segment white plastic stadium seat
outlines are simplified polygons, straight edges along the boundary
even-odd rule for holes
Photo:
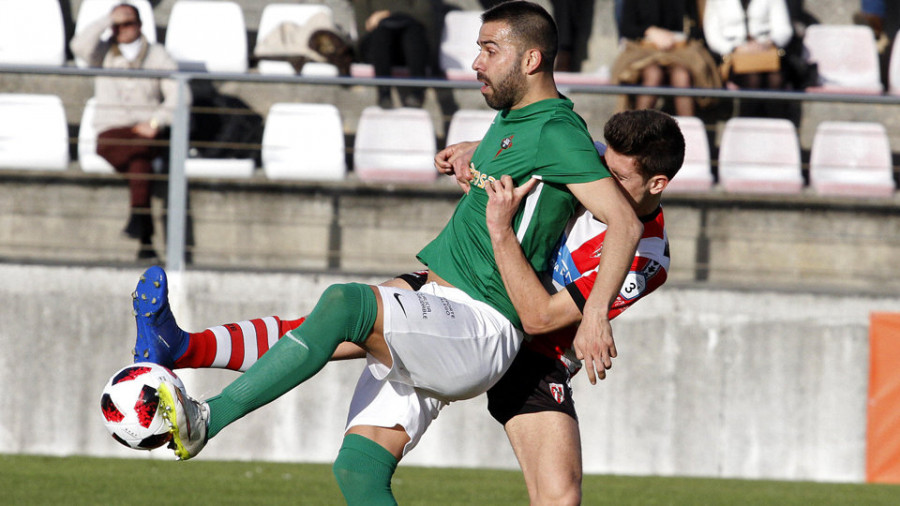
[[[177,0],[172,7],[167,27],[165,46],[170,55],[176,60],[182,70],[242,73],[247,71],[248,65],[247,33],[242,10],[235,1],[217,1]]]
[[[448,129],[446,139],[446,145],[449,145],[464,141],[477,141],[482,139],[492,123],[498,111],[490,110],[460,109],[455,112],[452,117]]]
[[[737,117],[727,121],[720,141],[719,160],[719,182],[727,192],[780,193],[799,193],[803,187],[798,136],[793,124],[786,119],[752,118]]]
[[[154,12],[149,0],[82,0],[78,9],[78,13],[75,25],[75,33],[77,34],[83,31],[85,27],[89,25],[101,17],[109,14],[114,7],[123,3],[131,4],[137,8],[142,24],[141,32],[151,44],[157,42]],[[80,58],[76,57],[75,62],[78,67],[86,67],[87,63]],[[104,38],[112,37],[111,29],[102,34]]]
[[[439,63],[447,78],[453,80],[475,80],[476,74],[471,66],[478,54],[477,40],[481,25],[480,11],[454,10],[445,14],[443,31],[439,49]]]
[[[61,170],[67,169],[69,158],[68,129],[62,100],[57,95],[0,93],[0,167],[15,169]]]
[[[816,24],[807,27],[803,40],[804,46],[809,55],[807,60],[817,63],[821,82],[820,86],[807,88],[807,92],[853,93],[860,94],[880,94],[883,90],[878,53],[874,33],[870,27],[862,25],[838,25]]]
[[[282,23],[294,23],[302,26],[315,15],[322,13],[326,14],[329,18],[333,18],[333,13],[330,7],[325,5],[272,3],[267,5],[263,8],[258,27],[257,45],[262,41],[277,27]],[[264,74],[292,75],[296,73],[290,63],[283,61],[260,59],[257,65],[259,73]],[[303,75],[334,76],[338,74],[337,68],[333,65],[325,63],[321,63],[310,69],[310,73],[302,72]],[[306,66],[311,64],[307,63],[304,67],[306,71]],[[321,66],[332,67],[330,69]]]
[[[339,110],[332,104],[274,103],[271,107],[267,116],[262,138],[262,165],[266,176],[271,179],[319,180],[344,180],[347,170],[345,152],[344,134]]]
[[[306,77],[339,77],[339,71],[338,67],[332,64],[324,62],[306,62],[301,69],[300,75]],[[287,63],[285,62],[277,62],[269,61],[269,63]]]
[[[677,192],[682,191],[706,191],[710,189],[713,183],[709,145],[706,129],[703,121],[696,117],[690,116],[677,116],[675,118],[685,139],[685,151],[684,162],[680,170],[667,186],[667,191]]]
[[[0,64],[9,65],[26,65],[63,66],[66,61],[65,50],[66,40],[61,8],[58,0],[1,0],[0,5]]]
[[[883,124],[872,122],[856,122],[824,121],[818,125],[813,141],[810,157],[810,184],[817,193],[825,195],[841,195],[867,197],[890,197],[895,189],[893,174],[891,150],[887,132]]]
[[[376,106],[371,106],[364,109],[358,124],[354,147],[354,169],[361,180],[374,181],[415,182],[432,181],[438,176],[433,164],[433,158],[436,151],[436,143],[433,123],[427,111],[419,108],[382,109]]]
[[[608,67],[601,67],[595,72],[562,72],[558,71],[554,72],[554,79],[557,84],[562,85],[607,85],[611,83]]]
[[[185,175],[190,178],[250,178],[255,170],[255,161],[251,159],[209,158],[190,158],[185,161]]]
[[[114,169],[106,160],[96,153],[97,133],[93,125],[93,120],[96,113],[96,108],[95,99],[92,97],[86,102],[80,122],[78,138],[78,148],[77,148],[79,164],[83,172],[100,173],[115,173]]]
[[[374,65],[366,63],[351,63],[350,72],[351,77],[360,78],[371,78],[375,77]],[[400,78],[409,78],[410,75],[408,67],[402,66],[393,66],[391,69],[391,77]]]

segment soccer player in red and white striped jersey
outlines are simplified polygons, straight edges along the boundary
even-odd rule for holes
[[[535,504],[578,504],[581,497],[581,444],[570,382],[571,376],[580,369],[583,350],[575,332],[585,304],[585,294],[590,292],[605,237],[605,225],[582,210],[570,222],[558,249],[551,273],[553,287],[549,293],[523,257],[509,223],[526,186],[515,188],[504,178],[490,190],[487,217],[497,264],[527,334],[531,335],[502,379],[488,391],[488,407],[493,417],[503,424],[523,471],[531,502]],[[606,123],[604,134],[607,146],[603,159],[645,226],[630,270],[617,297],[609,303],[608,318],[613,318],[665,282],[669,265],[669,251],[662,209],[660,203],[663,190],[681,167],[684,154],[684,139],[674,119],[656,110],[619,112]],[[607,374],[604,367],[588,363],[586,369],[591,383]]]

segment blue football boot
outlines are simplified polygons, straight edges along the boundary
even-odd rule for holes
[[[178,326],[170,308],[168,298],[167,275],[161,266],[154,266],[147,269],[141,277],[133,294],[133,312],[136,321],[137,335],[135,347],[132,351],[135,362],[153,362],[172,369],[176,359],[186,351],[188,343],[188,334]]]

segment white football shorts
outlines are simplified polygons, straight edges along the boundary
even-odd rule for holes
[[[437,416],[446,403],[417,390],[408,384],[392,381],[375,379],[368,367],[362,371],[354,392],[349,411],[346,430],[356,426],[394,427],[398,425],[402,426],[410,438],[403,451],[404,456],[416,446],[431,423]]]
[[[391,369],[371,359],[368,367],[374,377],[404,383],[425,391],[440,400],[447,402],[475,397],[485,392],[503,376],[519,349],[524,335],[505,316],[487,304],[473,299],[459,289],[428,282],[418,292],[382,286],[378,287],[383,303],[384,335],[394,363]]]

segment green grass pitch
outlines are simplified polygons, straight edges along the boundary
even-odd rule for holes
[[[137,459],[64,458],[10,455],[0,455],[0,504],[21,505],[192,505],[203,504],[232,505],[262,504],[269,505],[341,505],[343,501],[328,465],[246,462],[191,461],[183,462]],[[895,505],[900,504],[900,486],[712,479],[608,476],[592,475],[584,479],[584,504],[649,505]],[[476,469],[423,468],[400,465],[393,481],[394,492],[401,505],[485,505],[528,504],[527,495],[520,472]]]

